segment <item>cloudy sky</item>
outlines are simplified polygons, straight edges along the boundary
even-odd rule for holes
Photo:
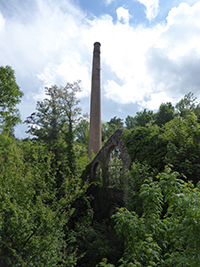
[[[91,83],[91,77],[93,44],[97,41],[101,43],[102,109],[102,121],[108,121],[115,116],[125,119],[127,115],[134,115],[145,108],[156,111],[161,103],[170,101],[174,104],[186,94],[192,91],[200,100],[200,1],[188,0],[127,0],[0,0],[0,66],[10,65],[15,71],[17,82],[24,94],[22,101],[19,107],[22,120],[35,111],[36,103],[44,98],[44,87],[54,85],[64,85],[68,82],[72,82],[78,79],[82,80],[83,91],[79,96],[83,113],[89,112]],[[25,137],[26,125],[21,125],[16,128],[15,133],[17,137]]]

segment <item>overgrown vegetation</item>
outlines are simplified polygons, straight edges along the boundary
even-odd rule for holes
[[[9,67],[0,67],[0,83],[1,87],[0,102],[1,129],[0,138],[0,266],[71,266],[89,267],[100,266],[146,266],[200,266],[200,181],[199,177],[200,167],[200,108],[196,98],[190,92],[174,106],[170,103],[162,103],[157,113],[145,110],[137,113],[135,117],[127,116],[125,122],[127,129],[122,134],[132,160],[132,169],[123,175],[121,159],[117,149],[113,150],[109,166],[101,171],[94,184],[88,181],[90,167],[87,156],[89,123],[87,115],[82,115],[76,93],[81,90],[81,82],[75,82],[64,87],[53,86],[46,89],[46,99],[37,103],[36,110],[26,120],[32,138],[18,140],[13,137],[13,127],[20,122],[19,111],[15,108],[23,95],[15,81],[14,71]],[[102,122],[102,139],[104,143],[119,127],[123,127],[123,121],[115,116],[108,122]],[[124,175],[127,181],[125,201],[116,201],[115,194],[120,192]],[[108,169],[110,173],[109,186],[105,181]]]

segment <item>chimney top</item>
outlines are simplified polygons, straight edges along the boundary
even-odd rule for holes
[[[101,44],[99,42],[95,42],[94,45],[94,52],[100,52],[100,48]]]

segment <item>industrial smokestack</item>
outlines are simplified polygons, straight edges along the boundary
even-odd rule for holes
[[[93,57],[92,78],[91,94],[90,113],[90,120],[89,141],[89,153],[88,155],[90,159],[92,155],[93,154],[97,154],[101,147],[101,100],[100,79],[100,48],[101,44],[99,42],[95,42],[94,45]]]

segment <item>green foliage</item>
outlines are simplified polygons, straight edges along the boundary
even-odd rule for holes
[[[20,103],[23,94],[16,82],[14,71],[10,66],[2,67],[1,65],[0,70],[0,128],[4,130],[4,131],[8,131],[17,124],[21,121],[19,111],[16,107],[16,105]]]
[[[125,145],[128,149],[128,153],[131,155],[131,159],[133,162],[136,158],[140,162],[146,162],[147,164],[160,170],[164,168],[164,166],[163,159],[166,154],[166,149],[167,143],[162,137],[162,129],[156,125],[155,125],[150,124],[145,127],[138,127],[133,130],[125,130],[122,135]]]
[[[108,219],[115,205],[107,187],[98,188],[99,198],[94,204],[93,199],[91,203],[91,192],[88,191],[88,185],[81,179],[76,176],[68,176],[61,171],[62,182],[59,188],[57,186],[58,165],[54,165],[54,154],[48,150],[44,142],[40,142],[28,139],[17,141],[4,135],[0,135],[1,140],[0,145],[0,214],[0,265],[5,266],[80,266],[94,267],[104,257],[115,264],[122,255],[123,249],[123,242],[119,241],[114,230],[113,222]],[[95,209],[91,209],[90,205],[97,204],[102,206],[99,222],[96,221],[98,216]],[[63,194],[58,198],[58,193],[62,190]]]
[[[106,142],[108,138],[110,138],[113,133],[119,128],[123,127],[123,120],[119,118],[117,118],[116,116],[112,118],[111,119],[110,121],[105,123],[106,122],[102,122],[101,126],[102,136],[102,142],[104,143]]]
[[[156,266],[156,262],[158,262],[160,254],[161,249],[157,243],[153,239],[151,234],[148,233],[148,227],[149,221],[145,218],[140,218],[133,212],[129,212],[126,208],[121,208],[118,212],[114,217],[116,221],[116,226],[115,228],[118,234],[122,234],[125,238],[125,251],[123,259],[121,259],[122,264],[119,266],[129,266],[128,264],[132,263],[137,265],[132,266]]]
[[[123,120],[121,118],[117,118],[116,116],[112,118],[111,119],[108,123],[110,125],[115,125],[119,128],[123,127]]]
[[[87,199],[86,193],[87,185],[83,185],[81,180],[75,177],[70,179],[64,175],[62,187],[65,195],[57,201],[57,195],[55,171],[52,167],[53,154],[46,152],[46,148],[42,145],[26,141],[19,144],[11,138],[1,134],[0,137],[0,232],[0,266],[74,266],[78,260],[77,250],[69,239],[70,230],[69,226],[75,215],[75,204],[78,198]]]
[[[200,127],[198,122],[199,108],[195,97],[190,93],[181,101],[176,106],[179,111],[181,116],[175,114],[174,109],[171,103],[162,104],[156,114],[151,113],[152,117],[148,119],[146,110],[137,116],[127,118],[126,124],[130,130],[123,131],[123,137],[124,141],[133,162],[135,161],[129,174],[125,174],[128,181],[125,202],[125,208],[119,208],[117,212],[112,217],[115,221],[115,229],[120,239],[124,241],[125,248],[123,257],[116,266],[198,266],[200,263],[199,237],[200,223],[200,207],[199,172],[200,168],[199,161]],[[98,266],[107,266],[108,264],[105,258]],[[166,163],[173,164],[168,166],[163,170]],[[160,171],[157,175],[156,168]]]
[[[156,113],[155,120],[155,124],[159,125],[157,126],[161,126],[163,125],[167,122],[172,120],[173,119],[175,114],[174,112],[174,108],[170,102],[165,103],[167,104],[162,103],[159,108],[158,112]]]
[[[143,127],[152,120],[154,119],[155,115],[154,116],[153,111],[148,111],[148,113],[146,109],[144,109],[144,111],[139,112],[135,113],[138,114],[134,117],[136,122],[136,126],[140,126]]]
[[[98,265],[95,266],[98,267],[114,267],[114,265],[113,264],[109,264],[109,262],[107,265],[107,260],[108,259],[104,258],[102,259],[102,263],[101,261]]]
[[[155,176],[156,170],[154,170],[146,164],[145,165],[135,161],[132,165],[131,170],[129,174],[127,174],[126,178],[128,179],[127,192],[126,191],[127,194],[125,200],[126,206],[129,211],[133,211],[137,213],[141,217],[144,212],[142,203],[142,199],[140,195],[140,191],[142,184],[143,186],[144,181],[151,177]]]
[[[165,161],[173,165],[174,169],[182,173],[187,176],[187,179],[192,180],[196,185],[199,180],[200,172],[200,126],[195,115],[192,113],[183,118],[178,116],[171,121],[167,123],[164,128],[164,134],[163,136],[168,143],[166,157]]]
[[[129,210],[121,207],[113,217],[116,223],[115,228],[119,236],[125,237],[125,251],[120,266],[198,266],[200,263],[200,251],[199,246],[200,238],[199,234],[200,228],[200,204],[199,200],[200,196],[200,191],[198,187],[196,188],[190,183],[185,182],[179,178],[179,173],[171,171],[170,167],[166,167],[165,171],[152,178],[150,177],[144,180],[145,166],[141,169],[141,164],[133,166],[137,170],[137,174],[141,173],[141,179],[143,180],[138,193],[138,184],[134,182],[134,176],[129,181],[131,187],[130,191],[137,191],[138,200],[143,210],[143,214],[139,215],[134,211]],[[135,193],[131,194],[129,191],[129,196],[128,208]],[[148,177],[148,168],[146,175]],[[133,176],[136,171],[134,169]]]
[[[88,150],[89,134],[89,119],[88,114],[84,115],[79,119],[79,120],[75,128],[75,141],[78,143],[84,144],[87,150]]]
[[[88,163],[88,151],[85,146],[84,144],[75,142],[74,144],[74,148],[76,161],[76,174],[80,177],[82,173],[85,169]],[[87,178],[87,175],[86,176]]]
[[[88,185],[87,180],[90,176],[91,164],[87,163],[87,141],[89,121],[84,117],[78,117],[80,111],[76,94],[80,90],[78,82],[62,87],[53,86],[46,89],[47,97],[44,101],[38,102],[37,111],[28,118],[29,130],[36,138],[17,141],[5,134],[0,134],[0,266],[78,266],[82,267],[105,266],[133,267],[144,266],[190,266],[195,267],[200,265],[200,211],[200,185],[199,180],[200,130],[198,120],[199,107],[193,95],[189,93],[178,106],[181,116],[174,116],[174,111],[171,103],[162,104],[156,114],[150,111],[138,112],[135,117],[127,116],[126,125],[130,130],[123,131],[123,137],[133,162],[131,171],[122,172],[122,157],[117,149],[111,152],[111,159],[107,167],[104,163],[99,170],[100,180]],[[104,141],[118,128],[123,126],[122,119],[114,117],[108,123],[102,123],[102,134]],[[174,164],[168,166],[164,169],[164,163]],[[120,188],[126,186],[126,194]],[[187,179],[193,181],[195,185]]]
[[[67,166],[71,174],[75,174],[76,164],[75,154],[74,147],[74,129],[76,124],[77,118],[80,113],[79,101],[76,97],[76,94],[81,91],[80,85],[80,81],[72,83],[67,83],[66,87],[59,87],[55,85],[49,88],[45,88],[47,98],[42,101],[37,103],[36,111],[29,116],[25,122],[28,124],[29,130],[26,132],[30,133],[37,138],[37,140],[43,141],[47,146],[56,156],[56,165],[60,165],[58,163],[67,161]],[[65,164],[62,164],[62,168],[58,171],[66,171]],[[61,158],[64,157],[64,160]]]
[[[80,81],[72,83],[73,84],[69,83],[64,87],[61,86],[59,87],[55,85],[51,87],[46,87],[45,89],[47,98],[42,101],[38,101],[36,108],[37,111],[31,114],[25,121],[28,125],[29,129],[27,132],[41,140],[48,142],[58,138],[59,133],[62,132],[66,133],[69,128],[70,121],[72,124],[72,126],[76,126],[74,124],[78,115],[80,114],[80,108],[78,105],[80,101],[76,99],[76,93],[81,91],[80,85]]]
[[[199,113],[200,106],[199,105],[197,99],[194,95],[194,94],[190,92],[184,96],[184,98],[179,101],[175,106],[177,110],[178,110],[181,117],[185,117],[191,113],[192,112],[196,113],[197,112]]]
[[[136,121],[135,117],[132,117],[128,115],[125,120],[125,124],[127,129],[129,130],[134,128],[135,126],[136,128]]]
[[[196,185],[199,180],[200,172],[199,156],[200,154],[200,131],[198,119],[191,111],[189,114],[184,117],[176,116],[171,120],[165,123],[162,128],[156,125],[148,124],[144,127],[137,127],[132,130],[123,131],[123,136],[124,142],[133,161],[137,159],[142,163],[146,163],[151,166],[156,168],[161,171],[164,167],[164,165],[169,163],[173,165],[173,169],[185,175],[187,179],[192,180]],[[165,110],[166,105],[161,105]]]
[[[150,109],[148,112],[145,108],[143,111],[139,112],[136,113],[136,116],[132,117],[128,115],[125,120],[126,127],[128,130],[133,129],[137,127],[145,127],[145,125],[149,123],[155,119],[155,115],[152,110],[151,112]]]
[[[110,131],[109,127],[107,122],[103,122],[102,120],[101,125],[101,131],[102,141],[104,144],[107,140],[112,134]]]
[[[100,262],[103,257],[107,257],[109,262],[116,264],[122,255],[123,251],[123,243],[118,238],[113,227],[113,221],[108,219],[104,220],[100,223],[96,221],[92,223],[88,219],[90,218],[88,215],[87,223],[85,221],[80,223],[76,225],[76,229],[71,233],[75,236],[76,244],[78,244],[79,252],[85,255],[77,262],[77,266],[86,267],[91,267],[96,266],[97,263]]]

